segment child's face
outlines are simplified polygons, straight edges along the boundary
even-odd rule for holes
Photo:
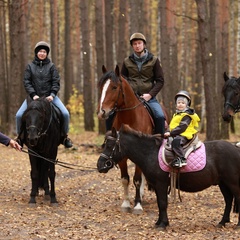
[[[181,111],[185,110],[187,106],[185,102],[182,100],[178,100],[176,104],[176,109],[180,111]]]

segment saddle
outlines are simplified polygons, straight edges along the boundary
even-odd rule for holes
[[[169,137],[167,141],[164,142],[164,144],[162,152],[162,159],[165,164],[168,165],[172,162],[175,157],[174,153],[172,150],[172,145],[173,138],[171,137]],[[201,147],[202,143],[199,139],[197,134],[195,134],[193,138],[193,139],[183,146],[184,156],[187,160],[187,158],[189,155],[191,153],[195,151],[199,148]]]

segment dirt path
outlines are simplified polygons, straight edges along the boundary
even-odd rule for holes
[[[170,203],[168,209],[170,224],[165,233],[154,228],[154,224],[157,219],[158,210],[154,193],[145,190],[144,203],[144,212],[140,215],[134,215],[130,213],[121,213],[120,208],[122,201],[122,188],[120,182],[120,174],[118,169],[113,169],[107,174],[101,174],[96,171],[78,171],[64,168],[57,166],[56,187],[57,198],[59,202],[58,206],[50,206],[48,202],[44,201],[41,193],[37,200],[36,207],[30,207],[28,203],[30,191],[30,168],[27,154],[17,152],[0,145],[0,160],[1,164],[0,173],[0,240],[34,240],[45,239],[49,240],[70,239],[108,239],[124,239],[129,240],[144,239],[182,239],[186,240],[209,239],[239,239],[239,231],[235,231],[234,227],[237,221],[237,214],[231,214],[231,222],[223,229],[218,229],[214,226],[220,221],[223,211],[223,199],[217,187],[212,187],[202,192],[193,194],[187,193],[181,193],[184,202],[175,204]],[[85,133],[74,138],[74,142],[78,148],[76,151],[66,150],[61,146],[59,150],[58,159],[62,161],[95,168],[99,153],[96,148],[80,146],[81,143],[93,144],[97,136],[93,133]],[[131,199],[133,203],[134,189],[131,181]],[[130,163],[130,172],[132,179],[133,164]]]

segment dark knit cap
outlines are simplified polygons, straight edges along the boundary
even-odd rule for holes
[[[44,41],[41,41],[37,43],[34,50],[36,56],[38,52],[42,49],[46,50],[47,54],[48,55],[50,51],[50,47],[48,43]]]

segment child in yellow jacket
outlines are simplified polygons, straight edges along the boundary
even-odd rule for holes
[[[175,97],[176,109],[176,113],[174,114],[169,126],[170,130],[163,135],[166,137],[173,137],[172,145],[172,149],[176,157],[171,163],[172,167],[179,168],[188,165],[185,156],[184,158],[183,146],[192,139],[197,132],[198,124],[200,120],[199,116],[195,113],[194,109],[190,108],[191,102],[191,97],[187,91],[182,90],[177,93]]]

